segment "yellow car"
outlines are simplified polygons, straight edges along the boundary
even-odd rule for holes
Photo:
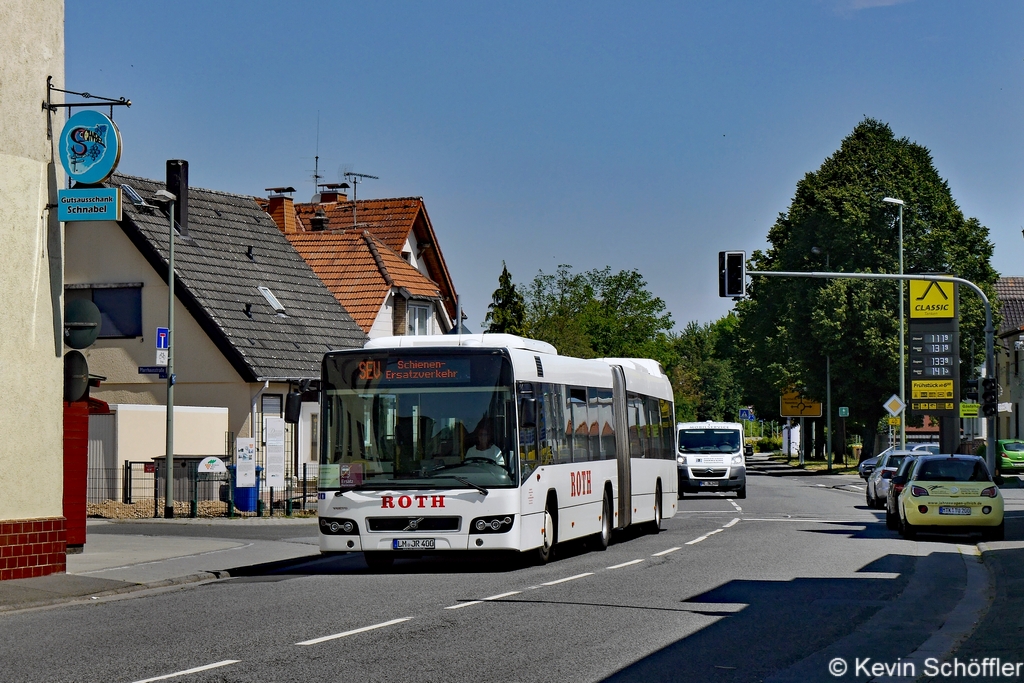
[[[977,456],[959,455],[925,455],[919,457],[906,475],[903,489],[899,496],[897,508],[899,532],[904,538],[914,539],[917,534],[943,531],[960,532],[980,531],[984,541],[1004,540],[1004,502],[998,487],[994,483],[983,460]]]

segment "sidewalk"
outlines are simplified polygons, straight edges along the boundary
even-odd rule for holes
[[[316,518],[278,518],[249,519],[199,519],[89,520],[84,553],[67,556],[67,573],[34,578],[0,582],[0,612],[36,607],[79,600],[99,599],[107,596],[230,577],[232,570],[263,564],[319,555]],[[284,540],[267,540],[251,537],[256,530],[272,531],[266,527],[279,527]]]

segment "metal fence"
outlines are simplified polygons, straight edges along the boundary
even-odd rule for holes
[[[247,517],[316,512],[318,466],[315,462],[301,464],[297,473],[286,473],[284,488],[268,487],[261,476],[256,488],[232,487],[233,466],[228,473],[216,474],[199,473],[196,468],[201,458],[176,458],[172,480],[175,517],[213,517],[234,516]],[[160,517],[164,515],[166,483],[164,462],[126,462],[122,468],[93,467],[88,470],[87,493],[88,516],[114,519]]]

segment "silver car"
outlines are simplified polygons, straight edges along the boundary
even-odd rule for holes
[[[921,455],[922,451],[900,450],[892,450],[881,456],[874,470],[868,478],[865,493],[868,508],[879,509],[884,507],[889,487],[890,481],[895,474],[901,464],[908,455]]]

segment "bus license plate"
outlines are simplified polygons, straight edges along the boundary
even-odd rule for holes
[[[971,515],[971,508],[969,507],[955,506],[957,507],[939,506],[939,515]]]
[[[435,539],[393,539],[393,550],[435,550]]]
[[[716,487],[720,485],[718,481],[702,481],[698,483],[700,484],[700,486]]]

